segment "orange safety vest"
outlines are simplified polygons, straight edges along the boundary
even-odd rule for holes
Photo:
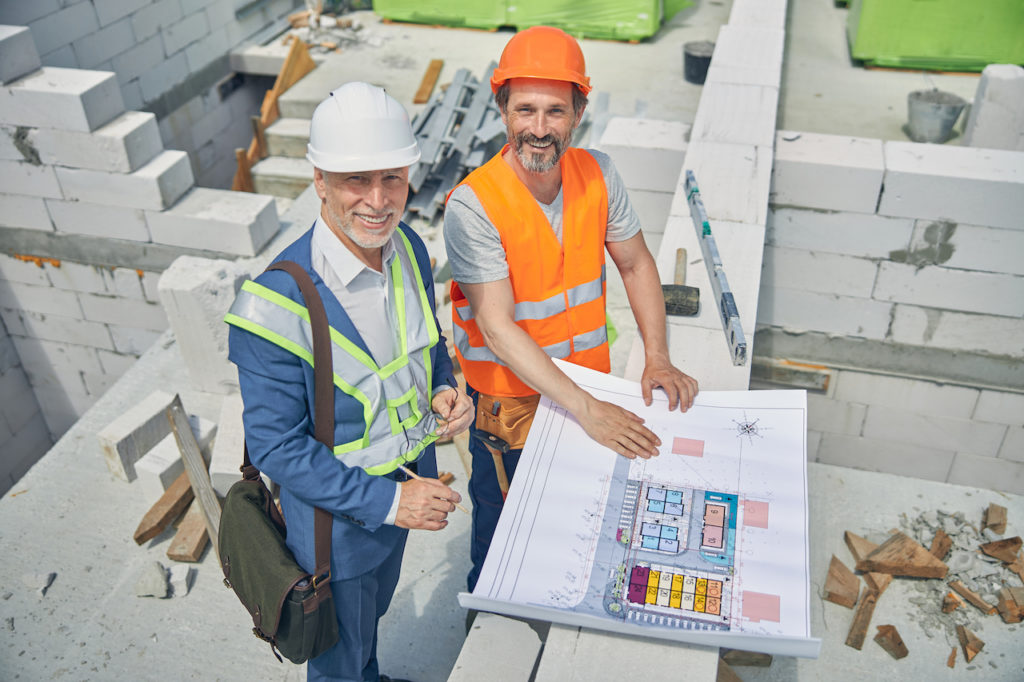
[[[560,161],[563,199],[563,220],[561,245],[538,203],[502,157],[507,147],[459,184],[469,184],[499,233],[506,257],[515,303],[514,321],[550,356],[604,372],[611,371],[606,325],[604,249],[608,207],[607,191],[599,164],[587,151],[569,147]],[[482,393],[500,396],[523,396],[536,394],[487,348],[467,300],[456,282],[451,283],[454,346],[467,383]]]

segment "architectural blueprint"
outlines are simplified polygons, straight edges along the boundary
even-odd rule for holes
[[[701,392],[688,412],[668,411],[665,395],[656,390],[653,406],[644,406],[639,384],[560,362],[559,367],[591,394],[635,412],[662,441],[657,458],[628,460],[590,439],[571,415],[546,398],[542,398],[476,589],[459,597],[462,607],[653,637],[787,655],[817,657],[821,641],[811,637],[809,609],[809,559],[807,543],[806,396],[803,391]]]

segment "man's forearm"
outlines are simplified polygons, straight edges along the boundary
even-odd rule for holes
[[[628,300],[644,344],[645,357],[649,363],[654,358],[670,358],[667,343],[665,306],[659,277],[652,258],[636,268],[620,272],[627,295]]]

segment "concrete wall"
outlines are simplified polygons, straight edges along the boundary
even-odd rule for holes
[[[811,361],[833,369],[828,391],[810,394],[810,457],[818,461],[1024,493],[1024,228],[1024,152],[893,142],[780,131],[778,135],[757,322],[757,356]]]
[[[13,341],[7,332],[5,325],[0,322],[0,496],[4,495],[38,458],[38,453],[47,450],[53,442],[36,398],[29,384]]]
[[[3,361],[5,385],[21,386],[0,395],[11,438],[37,446],[37,451],[18,458],[10,473],[22,472],[74,423],[165,329],[168,323],[157,292],[158,275],[182,254],[235,258],[257,254],[280,228],[273,197],[196,187],[187,155],[181,151],[164,149],[154,114],[125,110],[115,73],[40,65],[28,29],[0,26],[0,211],[0,318],[16,357]],[[30,403],[41,409],[38,419],[22,416]],[[23,397],[26,378],[34,397]],[[44,425],[46,438],[39,438],[39,424]]]
[[[268,79],[234,77],[228,65],[228,50],[272,27],[303,2],[299,0],[267,0],[255,3],[244,0],[33,0],[29,2],[11,0],[0,4],[0,23],[30,28],[42,65],[114,72],[126,109],[156,113],[165,146],[187,152],[197,184],[206,187],[229,187],[234,171],[233,148],[247,145],[252,136],[249,115],[257,113]]]

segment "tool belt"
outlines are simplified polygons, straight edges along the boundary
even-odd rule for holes
[[[526,440],[539,403],[540,394],[517,397],[494,396],[480,393],[478,397],[475,427],[478,430],[495,437],[497,440],[489,438],[484,441],[489,447],[505,451],[521,449],[525,446]]]

